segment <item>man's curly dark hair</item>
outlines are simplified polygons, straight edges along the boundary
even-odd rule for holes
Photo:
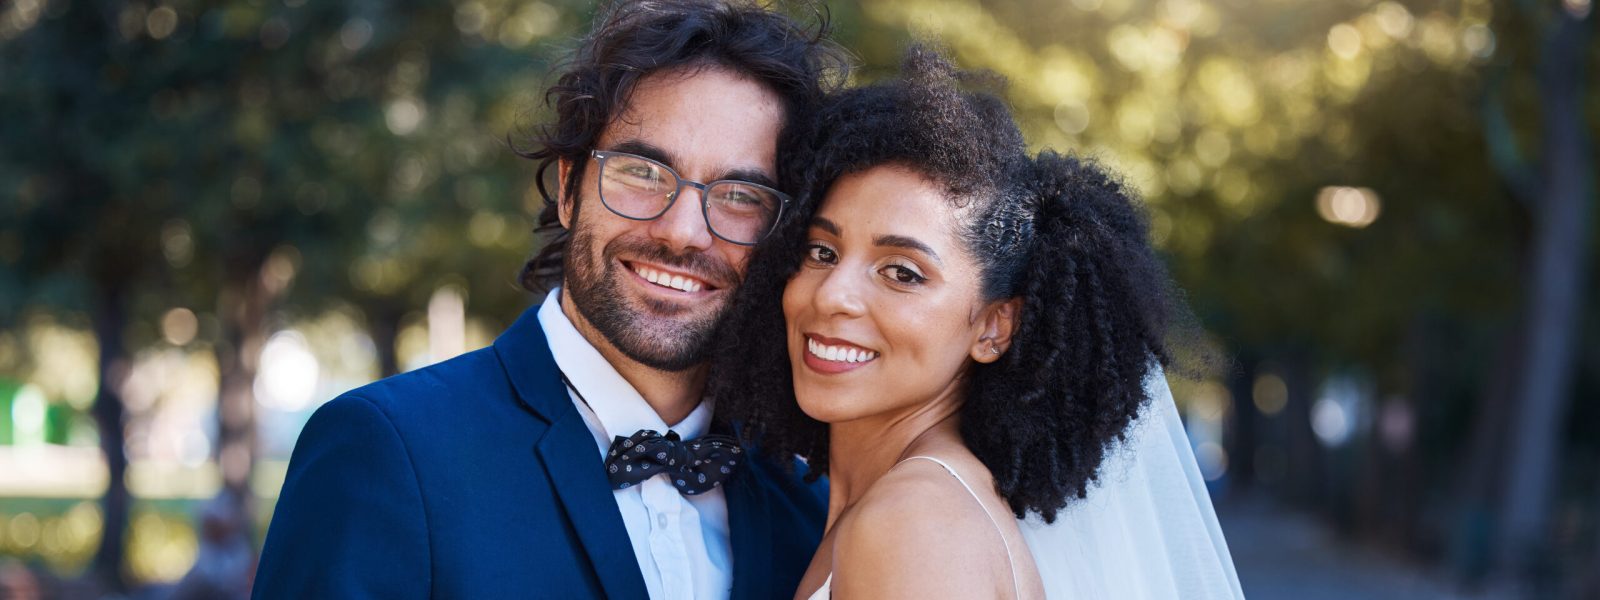
[[[961,73],[935,51],[915,47],[906,59],[901,80],[841,92],[823,109],[806,138],[797,214],[785,219],[769,244],[753,252],[746,281],[721,331],[709,385],[720,423],[735,424],[743,439],[774,455],[793,453],[807,458],[812,478],[828,471],[828,427],[801,412],[794,395],[781,301],[784,286],[801,265],[809,221],[838,177],[889,164],[907,167],[942,185],[963,216],[959,233],[969,254],[981,267],[983,300],[1021,298],[1019,325],[1008,351],[992,364],[970,363],[959,425],[965,444],[993,473],[998,491],[1019,518],[1032,510],[1050,522],[1071,497],[1084,497],[1106,455],[1148,400],[1143,382],[1155,366],[1170,362],[1164,340],[1171,314],[1180,305],[1161,261],[1149,243],[1146,219],[1132,190],[1092,162],[1048,152],[1030,159],[1008,108],[992,94],[964,90],[980,77]]]
[[[566,60],[555,84],[546,90],[544,100],[555,109],[555,120],[535,130],[529,142],[515,145],[517,155],[536,161],[538,188],[546,203],[535,228],[543,241],[542,249],[524,265],[519,279],[523,288],[537,293],[559,283],[570,235],[560,224],[556,197],[545,186],[544,174],[563,159],[573,164],[564,192],[576,200],[589,154],[605,128],[621,115],[638,83],[652,73],[683,68],[725,68],[768,88],[782,100],[786,125],[778,140],[780,164],[793,164],[782,159],[796,130],[793,125],[808,120],[827,94],[841,84],[847,75],[850,61],[848,54],[830,40],[827,9],[802,0],[784,3],[800,11],[810,7],[817,17],[809,26],[769,7],[751,0],[622,0],[602,7],[594,28]],[[785,173],[779,172],[779,186],[785,185]]]

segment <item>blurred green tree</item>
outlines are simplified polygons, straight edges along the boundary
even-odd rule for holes
[[[127,585],[124,552],[128,499],[119,381],[129,365],[129,325],[176,306],[198,306],[220,324],[211,340],[220,370],[216,456],[225,487],[247,499],[256,446],[253,392],[261,348],[281,314],[313,315],[337,303],[354,304],[376,332],[395,331],[401,316],[419,308],[440,285],[457,284],[473,291],[473,312],[506,323],[528,299],[511,281],[530,244],[526,202],[531,174],[506,148],[507,137],[532,119],[541,78],[560,48],[550,43],[586,20],[589,9],[535,1],[421,2],[345,5],[288,0],[280,2],[35,2],[12,4],[0,30],[0,111],[29,117],[0,122],[0,188],[7,207],[0,219],[0,278],[18,284],[0,295],[7,307],[38,303],[89,310],[101,349],[99,394],[93,408],[112,480],[104,499],[105,529],[93,570],[110,586]],[[392,333],[377,343],[385,374],[397,371]]]

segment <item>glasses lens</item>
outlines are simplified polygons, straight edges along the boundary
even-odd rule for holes
[[[611,210],[623,216],[638,219],[649,219],[660,215],[670,203],[672,194],[677,190],[677,177],[664,165],[644,158],[624,155],[609,155],[601,162],[599,191],[603,202]]]
[[[777,192],[763,186],[743,182],[721,181],[713,184],[707,190],[707,219],[712,230],[722,237],[733,242],[751,244],[756,243],[770,231],[781,210],[782,200]]]

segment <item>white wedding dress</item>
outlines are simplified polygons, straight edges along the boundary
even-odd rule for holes
[[[1033,514],[1018,523],[1033,557],[1049,600],[1084,599],[1144,600],[1169,599],[1243,599],[1242,588],[1163,371],[1158,368],[1146,380],[1151,403],[1129,429],[1127,441],[1114,449],[1102,467],[1099,484],[1092,486],[1085,499],[1071,499],[1052,525]],[[827,600],[831,595],[831,575],[809,599]],[[954,470],[944,465],[963,485],[967,485]]]
[[[1102,598],[1125,600],[1162,599],[1243,599],[1241,586],[1209,496],[1162,369],[1155,369],[1145,382],[1151,401],[1129,430],[1126,442],[1113,450],[1102,467],[1099,484],[1090,488],[1086,498],[1070,500],[1053,524],[1047,525],[1034,514],[1019,523],[1051,600]]]

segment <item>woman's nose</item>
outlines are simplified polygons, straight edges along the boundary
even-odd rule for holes
[[[830,316],[858,317],[865,313],[865,307],[859,288],[859,277],[854,276],[847,268],[836,268],[825,271],[816,291],[813,302],[819,314]]]

